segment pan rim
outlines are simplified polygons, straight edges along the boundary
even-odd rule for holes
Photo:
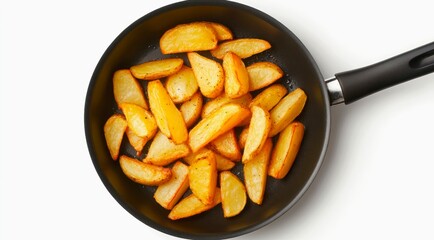
[[[169,235],[184,238],[219,239],[230,238],[240,236],[257,230],[273,222],[287,212],[301,199],[313,182],[319,171],[323,163],[328,146],[331,126],[330,101],[328,95],[328,91],[323,77],[315,61],[308,50],[295,34],[290,31],[287,27],[280,22],[269,15],[255,8],[243,4],[230,1],[212,1],[201,0],[197,1],[185,1],[173,3],[162,7],[152,11],[139,18],[123,30],[113,41],[104,52],[97,64],[90,80],[86,95],[84,111],[84,121],[85,135],[89,153],[93,164],[98,175],[106,188],[113,198],[126,210],[138,220],[159,231]],[[297,193],[296,197],[283,208],[270,217],[259,223],[234,231],[215,234],[214,233],[206,235],[200,234],[199,235],[173,230],[160,225],[145,216],[140,214],[124,201],[110,183],[97,161],[97,156],[93,142],[90,126],[90,103],[95,86],[96,80],[104,62],[110,53],[123,38],[143,22],[148,20],[155,16],[168,11],[192,6],[214,6],[231,7],[255,14],[257,17],[275,25],[280,29],[285,30],[285,34],[289,35],[303,50],[306,56],[312,64],[319,79],[319,85],[324,103],[325,109],[325,133],[322,147],[318,161],[312,173],[309,178],[304,184],[302,189]]]

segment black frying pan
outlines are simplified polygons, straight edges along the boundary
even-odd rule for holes
[[[117,37],[103,55],[96,68],[90,82],[85,104],[85,130],[88,147],[94,165],[102,181],[110,193],[125,209],[142,222],[160,231],[179,237],[217,239],[233,237],[253,231],[268,224],[283,214],[297,202],[312,182],[322,163],[328,143],[330,127],[330,106],[342,102],[349,103],[377,91],[405,81],[434,71],[434,42],[369,67],[338,74],[333,78],[325,81],[311,55],[294,34],[273,18],[255,9],[237,3],[222,1],[215,2],[203,1],[188,1],[170,5],[149,13],[132,24]],[[117,109],[113,96],[112,78],[114,71],[146,61],[169,57],[161,54],[158,47],[159,39],[164,31],[179,24],[194,21],[214,21],[226,25],[233,31],[236,38],[250,37],[267,39],[273,47],[265,52],[244,60],[246,65],[259,61],[271,61],[280,66],[286,74],[280,81],[290,90],[300,86],[309,95],[305,108],[299,119],[306,127],[305,137],[297,158],[289,174],[282,180],[268,179],[263,205],[259,206],[249,202],[243,212],[234,218],[224,219],[221,209],[217,207],[208,212],[184,220],[172,221],[167,218],[168,211],[159,206],[152,198],[155,188],[141,186],[128,179],[122,172],[117,162],[112,160],[107,149],[103,133],[103,124]],[[125,141],[121,148],[121,152],[134,157],[134,152]],[[242,178],[241,166],[232,171]],[[183,54],[173,55],[182,57],[188,62]],[[142,85],[146,90],[146,82]]]

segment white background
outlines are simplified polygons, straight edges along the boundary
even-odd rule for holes
[[[131,23],[145,14],[174,1],[68,1],[1,1],[0,6],[0,190],[0,239],[176,239],[146,226],[127,213],[111,196],[100,181],[89,157],[84,135],[83,116],[85,95],[93,70],[102,54],[114,38]],[[341,105],[332,108],[332,128],[329,149],[323,167],[309,190],[298,204],[275,222],[253,233],[242,236],[238,239],[433,239],[434,193],[434,74],[426,76],[376,94],[347,106]],[[316,60],[324,76],[329,77],[338,72],[364,66],[430,42],[434,40],[432,0],[388,1],[368,0],[351,2],[338,0],[318,1],[243,0],[245,4],[255,7],[273,16],[293,31],[304,43]]]

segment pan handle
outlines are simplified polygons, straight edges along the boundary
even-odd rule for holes
[[[364,97],[381,90],[430,73],[434,71],[434,41],[428,44],[375,64],[355,70],[338,73],[333,78],[326,80],[332,105],[343,102],[349,104]]]

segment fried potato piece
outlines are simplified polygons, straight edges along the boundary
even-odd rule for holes
[[[154,194],[154,198],[160,205],[166,209],[171,210],[174,206],[181,198],[187,190],[189,186],[188,173],[189,171],[188,166],[178,161],[173,165],[172,170],[172,175],[171,179],[167,182],[160,185],[158,187]]]
[[[224,94],[205,103],[202,110],[201,116],[204,118],[211,114],[214,110],[218,109],[224,105],[230,103],[234,103],[246,108],[249,108],[249,105],[252,100],[252,95],[249,93],[246,94],[238,98],[231,98]]]
[[[245,126],[247,127],[244,127],[239,135],[238,143],[240,148],[240,149],[244,149],[246,143],[249,130],[249,126]]]
[[[272,137],[276,135],[292,122],[302,111],[304,107],[307,97],[305,93],[302,89],[298,88],[291,92],[282,99],[279,102],[270,112],[272,122],[272,126],[270,131],[269,136]]]
[[[244,185],[238,177],[229,171],[223,171],[220,175],[220,184],[222,204],[223,213],[225,218],[233,217],[239,214],[243,210],[245,206],[247,201],[246,190]]]
[[[136,154],[137,156],[141,154],[141,152],[148,141],[148,138],[146,137],[141,137],[137,135],[134,131],[129,128],[127,128],[126,133],[128,139],[131,146],[136,150]]]
[[[203,148],[198,151],[194,153],[191,153],[187,156],[182,159],[186,162],[186,163],[190,165],[197,160],[197,156],[201,154],[211,154],[209,153],[203,153],[207,151],[214,153],[213,154],[215,155],[216,163],[217,170],[220,171],[228,170],[232,169],[235,165],[235,163],[227,158],[207,148]]]
[[[219,23],[213,22],[205,22],[211,25],[214,28],[218,41],[228,40],[232,40],[233,39],[233,35],[230,29],[224,25]]]
[[[187,127],[186,127],[183,116],[171,99],[165,88],[159,80],[155,80],[148,83],[148,97],[151,111],[154,114],[157,125],[161,132],[171,139],[177,144],[187,141],[188,135]]]
[[[149,109],[141,86],[128,69],[123,69],[115,72],[113,76],[113,84],[114,98],[119,107],[121,103],[130,103],[135,104],[145,109]]]
[[[124,117],[120,114],[114,114],[107,120],[104,126],[104,133],[108,149],[113,160],[117,160],[119,155],[119,152],[123,137],[125,132],[127,128],[127,122]]]
[[[271,62],[257,62],[247,67],[247,70],[249,78],[249,91],[254,91],[270,85],[279,79],[283,76],[283,72],[281,68],[275,64]]]
[[[191,99],[183,103],[180,107],[180,111],[184,119],[187,128],[191,127],[200,117],[201,115],[203,103],[203,99],[201,94],[199,91],[195,93]]]
[[[225,77],[225,93],[227,97],[233,98],[237,98],[242,96],[249,92],[249,75],[243,62],[240,57],[235,54],[231,52],[227,52],[223,58],[223,66]]]
[[[227,52],[232,52],[234,53],[243,59],[259,53],[271,48],[271,46],[269,42],[265,40],[261,39],[251,38],[241,38],[238,39],[227,41],[220,44],[215,49],[211,50],[211,53],[215,58],[222,59]]]
[[[219,96],[222,92],[224,88],[224,71],[222,65],[218,62],[211,59],[205,57],[195,52],[188,52],[187,55],[190,63],[198,84],[200,90],[205,97],[212,98]]]
[[[272,149],[272,142],[271,138],[268,138],[260,152],[250,161],[243,165],[244,180],[248,196],[251,200],[253,202],[259,205],[262,204],[266,186],[270,156]]]
[[[149,139],[154,136],[157,130],[157,125],[153,115],[147,110],[141,107],[134,104],[122,103],[120,107],[126,118],[129,127],[137,136],[141,137],[145,137]]]
[[[163,54],[200,51],[209,50],[216,48],[218,41],[216,32],[213,26],[205,22],[193,22],[191,23],[178,25],[168,30],[164,33],[160,39],[160,49]]]
[[[235,133],[234,129],[231,129],[214,140],[209,144],[209,148],[221,155],[228,158],[233,161],[239,161],[241,158],[241,153]]]
[[[174,103],[181,103],[187,101],[192,98],[192,96],[196,93],[198,89],[198,85],[195,77],[193,72],[191,68],[184,65],[178,72],[172,75],[168,76],[165,85],[167,91],[171,98]]]
[[[271,121],[270,114],[265,110],[260,107],[254,106],[251,109],[252,114],[252,118],[250,123],[246,141],[242,158],[242,162],[245,163],[249,162],[252,159],[259,153],[268,137],[269,132],[271,128]]]
[[[170,58],[168,59],[158,60],[146,62],[131,67],[130,70],[134,77],[144,80],[154,80],[169,76],[179,71],[183,65],[183,59],[179,58]]]
[[[249,106],[249,107],[256,106],[262,107],[264,109],[268,111],[270,111],[287,93],[287,89],[281,84],[273,84],[259,93],[251,102]]]
[[[210,205],[214,202],[214,198],[215,192],[217,185],[217,171],[215,155],[211,152],[205,151],[202,153],[197,155],[196,158],[189,168],[189,176],[190,188],[194,195],[196,195],[200,200],[200,201],[206,205]]]
[[[172,171],[168,168],[164,168],[159,166],[155,166],[150,164],[144,163],[142,161],[122,155],[119,160],[120,166],[125,175],[134,182],[150,186],[156,186],[168,181],[169,181],[172,175]]]
[[[197,125],[190,130],[189,135],[188,143],[192,151],[195,152],[206,145],[210,142],[234,127],[250,115],[250,110],[242,107],[237,104],[229,103],[214,111],[209,115],[201,120]]]
[[[277,141],[275,147],[272,152],[268,173],[268,175],[273,177],[277,179],[281,179],[285,177],[291,168],[293,164],[299,150],[304,135],[304,131],[305,127],[302,123],[295,121],[289,125],[281,132]]]
[[[187,197],[183,199],[177,204],[175,206],[171,211],[168,216],[168,218],[172,220],[176,220],[193,216],[204,212],[213,208],[217,205],[221,203],[221,190],[218,188],[216,188],[215,195],[212,204],[208,205],[203,204],[199,198],[193,194],[192,194]]]
[[[169,164],[178,159],[182,158],[186,156],[191,152],[187,144],[185,143],[176,144],[160,131],[154,137],[150,146],[146,157],[143,162],[152,164],[158,166],[165,166]]]

